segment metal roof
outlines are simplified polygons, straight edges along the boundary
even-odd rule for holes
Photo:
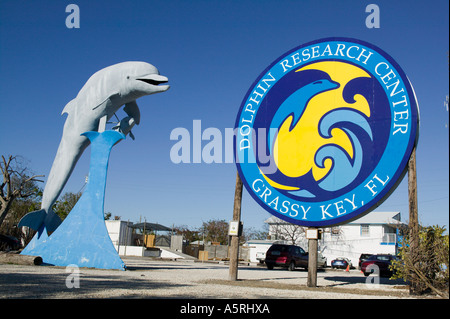
[[[362,224],[385,224],[396,225],[403,224],[401,221],[401,217],[400,212],[386,212],[372,211],[366,215],[348,223],[349,225]],[[274,216],[271,216],[264,222],[270,224],[291,224]]]
[[[141,222],[143,223],[139,223],[128,226],[131,228],[138,229],[143,229],[151,231],[171,231],[172,229],[168,227],[155,223]]]
[[[395,225],[402,224],[401,221],[400,212],[384,212],[374,211],[349,223],[350,224],[393,224]]]

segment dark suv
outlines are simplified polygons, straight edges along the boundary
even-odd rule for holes
[[[308,254],[301,247],[293,245],[275,244],[268,249],[266,254],[265,261],[267,268],[270,270],[274,268],[274,266],[287,267],[291,271],[297,267],[301,267],[306,269],[308,266]]]

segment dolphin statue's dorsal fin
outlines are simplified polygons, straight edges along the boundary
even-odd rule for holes
[[[76,99],[74,99],[72,100],[66,104],[66,105],[63,110],[61,114],[62,115],[66,113],[69,114],[74,107],[76,107]]]

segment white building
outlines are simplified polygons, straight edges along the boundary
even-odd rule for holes
[[[137,245],[133,239],[133,229],[139,228],[142,223],[136,224],[132,222],[117,220],[106,220],[105,223],[108,233],[115,248],[118,252],[120,256],[158,257],[165,258],[185,259],[190,257],[181,253],[182,240],[181,236],[171,236],[170,247],[166,246],[159,246],[147,247],[142,244]],[[150,223],[146,223],[147,230],[164,231],[170,230],[169,228],[158,224]],[[142,234],[137,237],[142,238]]]
[[[397,253],[398,241],[398,228],[403,224],[400,220],[400,212],[380,212],[374,211],[358,219],[343,225],[329,228],[322,228],[322,237],[319,241],[319,250],[327,259],[327,264],[330,265],[332,260],[337,257],[345,257],[350,259],[354,267],[358,266],[359,257],[362,253],[373,254],[378,254],[382,253],[395,255]],[[307,251],[308,247],[304,232],[306,228],[294,225],[286,222],[273,216],[264,221],[269,224],[269,234],[272,240],[286,240],[292,243],[293,241]]]

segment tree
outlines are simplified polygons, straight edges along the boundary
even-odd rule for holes
[[[25,245],[31,240],[35,233],[35,231],[31,229],[27,229],[27,230],[16,227],[21,218],[31,211],[40,209],[42,192],[40,190],[35,196],[31,196],[26,198],[17,198],[11,205],[7,215],[0,227],[0,233],[3,234],[12,236],[22,240],[22,243]]]
[[[173,229],[173,233],[176,235],[182,235],[185,240],[189,243],[191,243],[195,241],[203,239],[199,236],[199,231],[194,229],[193,230],[188,227],[190,226],[184,225],[178,225],[180,226],[175,226]]]
[[[82,194],[81,192],[75,193],[70,192],[66,192],[59,200],[57,200],[53,206],[53,211],[63,220],[65,219],[77,202],[78,201]]]
[[[258,230],[252,227],[246,228],[244,228],[243,233],[243,242],[246,242],[250,240],[265,240],[267,239],[269,235],[269,231],[268,226],[266,223],[264,229],[262,230]]]
[[[445,227],[437,226],[420,227],[419,234],[419,242],[415,252],[417,256],[412,256],[409,235],[405,236],[401,242],[401,247],[399,250],[399,260],[393,262],[392,267],[394,272],[393,279],[401,278],[408,282],[412,283],[415,288],[415,293],[420,294],[431,292],[435,293],[442,297],[449,298],[448,290],[449,280],[449,235],[444,235]]]
[[[228,243],[228,235],[229,223],[224,220],[210,220],[207,222],[203,222],[202,226],[201,226],[200,230],[204,235],[204,240],[207,241],[218,242],[224,245]]]
[[[1,226],[7,215],[13,203],[17,199],[25,199],[36,195],[40,192],[37,182],[44,182],[38,179],[39,177],[43,177],[43,175],[32,175],[31,171],[24,163],[23,158],[11,155],[6,158],[3,155],[0,164],[0,168],[3,176],[3,180],[0,189],[0,226]]]
[[[274,222],[271,223],[271,228],[270,235],[274,237],[273,239],[280,240],[287,240],[293,244],[297,244],[300,239],[304,237],[303,235],[305,232],[305,228],[301,226],[286,222],[278,218],[274,217]]]

